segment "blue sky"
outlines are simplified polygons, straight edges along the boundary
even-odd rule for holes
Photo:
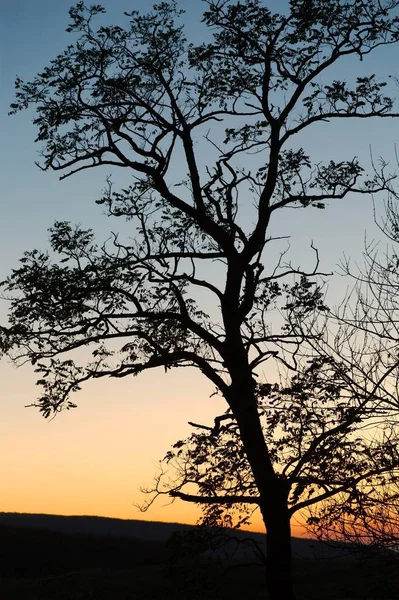
[[[70,504],[63,504],[58,497],[67,493],[61,484],[58,491],[42,497],[38,493],[31,502],[15,504],[15,510],[34,510],[131,516],[137,518],[131,503],[142,480],[137,473],[146,475],[171,442],[187,431],[186,420],[198,420],[211,414],[214,408],[208,397],[211,390],[208,384],[194,377],[191,381],[202,404],[190,404],[191,393],[183,392],[178,374],[156,380],[151,376],[116,383],[112,382],[90,387],[78,400],[82,407],[68,415],[61,415],[49,426],[36,412],[22,408],[36,397],[34,378],[29,368],[17,371],[3,361],[0,365],[3,381],[0,391],[0,451],[3,456],[13,456],[16,462],[13,469],[6,465],[0,468],[0,480],[15,492],[0,509],[11,510],[16,497],[33,493],[32,473],[41,474],[43,491],[49,489],[54,471],[60,464],[74,481],[89,483],[99,497],[106,492],[89,479],[94,467],[99,470],[101,480],[114,481],[116,469],[120,473],[115,482],[115,493],[124,508],[91,500],[91,505],[71,497]],[[0,110],[1,219],[0,224],[0,279],[4,278],[16,264],[23,251],[35,247],[46,248],[47,230],[55,220],[69,220],[93,227],[102,241],[112,227],[94,202],[102,189],[107,172],[93,171],[59,182],[56,173],[43,173],[33,164],[38,157],[31,111],[8,117],[8,108],[13,99],[13,86],[16,75],[29,80],[71,41],[66,32],[70,0],[0,0],[1,85]],[[371,198],[362,197],[338,202],[321,212],[313,209],[282,212],[273,225],[276,235],[292,235],[292,257],[304,267],[311,258],[310,243],[312,239],[320,251],[321,267],[333,271],[344,253],[360,261],[366,229],[371,239],[379,234],[374,224]],[[382,155],[394,165],[394,145],[399,139],[399,121],[376,120],[343,122],[317,127],[300,141],[315,159],[349,159],[356,156],[368,166],[370,146],[375,157]],[[352,60],[333,74],[338,78],[353,78],[362,74],[376,72],[381,79],[390,74],[399,76],[399,47],[392,46],[376,52],[362,63]],[[104,0],[103,5],[108,9],[107,22],[123,22],[123,11],[147,9],[149,2],[142,0]],[[183,0],[180,5],[187,8],[187,35],[201,41],[201,31],[198,21],[204,5],[200,0]],[[141,451],[134,440],[145,427],[159,431],[157,442]],[[347,282],[336,276],[329,286],[330,297],[337,302],[344,296]],[[119,440],[106,447],[101,443],[111,419],[113,428],[119,429]],[[165,415],[176,413],[165,427]],[[269,2],[272,9],[287,2]],[[76,447],[71,460],[71,439]],[[92,446],[87,450],[86,439],[91,439]],[[0,317],[4,319],[4,309],[0,309]],[[166,520],[172,513],[163,513]]]

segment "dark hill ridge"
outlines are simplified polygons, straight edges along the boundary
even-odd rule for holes
[[[153,541],[166,542],[174,532],[188,529],[192,526],[174,523],[152,522],[92,516],[67,516],[47,514],[15,513],[8,513],[0,512],[0,524],[15,527],[42,529],[64,533],[75,534],[79,533],[117,537],[126,537]]]
[[[192,537],[193,527],[188,525],[82,516],[63,516],[35,514],[0,513],[0,600],[76,600],[80,598],[92,598],[98,600],[155,600],[191,600],[195,599],[222,600],[264,597],[264,570],[253,564],[253,558],[249,561],[248,546],[240,545],[240,552],[235,552],[236,542],[231,538],[218,555],[206,548],[199,554],[193,550]],[[321,555],[322,545],[311,540],[294,538],[293,543],[295,553],[294,568],[298,598],[310,600],[334,600],[346,598],[353,600],[398,600],[397,564],[384,560],[355,561],[352,557],[342,556],[336,560],[308,560],[313,556]],[[264,546],[265,536],[261,534],[231,531],[230,535],[239,538],[251,538]],[[165,544],[174,532],[183,534],[183,547]],[[328,556],[337,556],[337,552],[331,549]],[[226,560],[214,561],[215,556]]]
[[[68,534],[83,534],[114,537],[166,543],[175,532],[189,532],[194,526],[183,524],[121,519],[92,516],[68,516],[41,514],[19,513],[8,513],[0,512],[0,525],[15,528],[36,529]],[[304,538],[293,538],[292,541],[294,554],[303,558],[311,558],[316,556],[336,554],[337,550],[332,550],[319,542]],[[256,542],[264,548],[265,538],[263,534],[244,531],[231,531],[232,535],[240,539],[248,538]]]

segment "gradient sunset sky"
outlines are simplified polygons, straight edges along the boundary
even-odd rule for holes
[[[36,410],[23,407],[34,401],[38,394],[32,369],[28,366],[17,369],[4,358],[0,364],[0,511],[95,515],[168,521],[194,522],[200,513],[196,507],[179,502],[169,505],[160,501],[143,516],[134,505],[144,500],[138,487],[150,485],[158,463],[173,442],[190,433],[189,421],[212,423],[212,416],[226,410],[223,401],[211,396],[214,388],[198,372],[185,370],[147,372],[138,377],[121,380],[103,380],[88,384],[74,399],[79,404],[76,410],[63,413],[51,421],[44,420]],[[29,80],[72,41],[66,32],[70,0],[0,0],[1,88],[0,134],[1,204],[0,237],[0,281],[15,267],[24,250],[47,247],[47,230],[55,220],[69,220],[95,229],[98,240],[105,240],[113,226],[94,202],[100,193],[109,170],[86,172],[59,183],[57,174],[41,172],[34,164],[39,148],[34,142],[33,112],[25,112],[13,117],[7,117],[16,75]],[[288,211],[277,218],[273,226],[277,235],[292,235],[291,254],[304,267],[311,258],[310,241],[319,249],[322,270],[335,270],[344,253],[360,262],[366,229],[370,240],[379,236],[374,222],[371,198],[354,198],[331,205],[325,210]],[[321,125],[301,139],[306,151],[319,160],[359,158],[368,167],[370,146],[374,157],[384,156],[395,170],[394,145],[399,139],[399,120],[369,120]],[[399,75],[399,45],[377,50],[361,63],[353,59],[343,63],[333,77],[344,79],[375,72],[380,78]],[[147,11],[148,0],[103,0],[102,4],[108,11],[104,20],[109,23],[124,23],[123,12],[136,9]],[[187,36],[197,42],[202,40],[200,20],[204,4],[199,0],[182,0],[179,5],[186,10]],[[327,298],[333,305],[343,298],[348,282],[338,274],[330,279]],[[272,9],[286,10],[288,0],[265,2]],[[6,307],[0,305],[0,323],[6,323]],[[261,529],[261,522],[254,520],[254,529]]]

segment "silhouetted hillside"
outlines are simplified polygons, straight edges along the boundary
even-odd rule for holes
[[[8,513],[0,512],[0,524],[8,525],[14,527],[34,528],[71,534],[81,533],[117,537],[131,537],[151,541],[167,541],[174,532],[190,528],[191,526],[174,523],[152,522],[137,520],[130,520],[91,516],[66,516],[42,514],[16,513]]]
[[[15,528],[37,529],[68,534],[82,534],[100,536],[108,536],[122,538],[133,538],[140,540],[166,543],[175,532],[188,532],[194,528],[189,525],[175,523],[153,522],[137,520],[130,520],[91,516],[65,516],[41,514],[13,513],[2,513],[0,515],[0,524]],[[292,541],[294,554],[303,558],[319,557],[324,555],[341,554],[346,552],[331,549],[325,545],[311,539],[299,538],[293,538]],[[232,535],[240,540],[247,539],[255,541],[263,549],[265,545],[265,538],[264,534],[241,531],[232,531]]]
[[[227,547],[219,548],[211,554],[208,550],[198,555],[193,551],[193,528],[187,525],[144,522],[94,517],[72,517],[8,513],[0,513],[0,600],[74,600],[88,598],[99,600],[231,600],[246,598],[259,598],[264,596],[264,570],[246,561],[252,546],[239,546],[240,552],[229,558],[237,546],[233,538],[254,540],[264,546],[265,536],[246,532],[229,532],[230,540]],[[309,560],[316,550],[320,556],[322,545],[310,540],[294,539],[294,550],[308,558],[298,558],[294,560],[296,586],[299,600],[335,600],[345,598],[353,600],[398,600],[399,591],[395,575],[397,564],[377,560],[359,562],[350,557],[336,560]],[[174,533],[182,538],[183,545],[176,555],[174,545],[168,542]],[[216,557],[227,560],[212,560]]]

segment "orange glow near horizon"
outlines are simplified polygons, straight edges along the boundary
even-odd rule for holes
[[[192,431],[188,420],[211,425],[215,415],[225,411],[225,405],[220,398],[210,396],[213,391],[204,378],[194,371],[177,370],[167,374],[158,371],[123,380],[105,380],[87,385],[74,398],[78,404],[78,409],[63,412],[50,422],[42,418],[37,409],[23,407],[35,400],[34,396],[39,390],[34,385],[33,373],[29,378],[29,367],[18,370],[7,366],[2,389],[10,394],[4,403],[10,402],[10,410],[3,413],[7,415],[0,424],[0,448],[3,458],[0,468],[0,481],[4,482],[0,502],[0,511],[68,515],[86,515],[194,524],[201,515],[199,506],[176,500],[172,503],[166,496],[158,499],[147,512],[143,513],[136,506],[145,502],[146,496],[140,492],[140,487],[150,487],[157,470],[158,462],[175,441],[182,439]],[[260,515],[255,514],[247,530],[263,532],[264,528]],[[303,527],[293,522],[293,536],[304,535]],[[18,376],[24,371],[25,378]]]

